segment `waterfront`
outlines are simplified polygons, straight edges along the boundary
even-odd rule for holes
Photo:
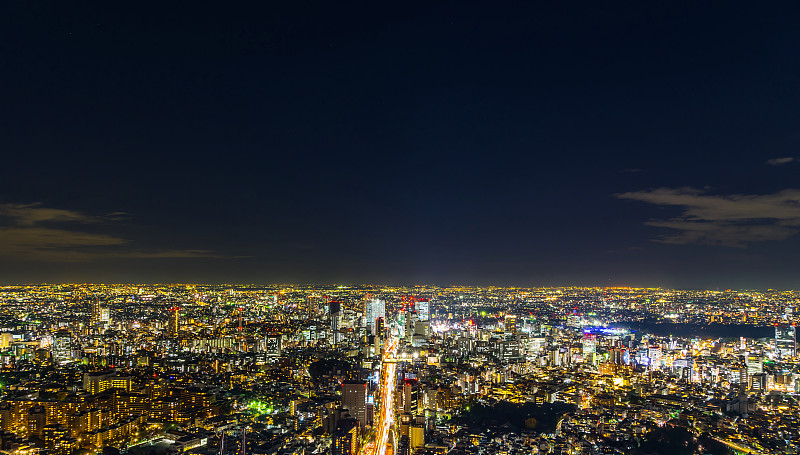
[[[774,336],[775,331],[774,326],[759,326],[735,324],[708,324],[674,323],[636,322],[615,323],[613,327],[626,328],[638,332],[644,332],[660,336],[671,336],[689,338],[695,337],[706,338],[738,338],[742,337],[754,339],[763,338],[768,338]]]

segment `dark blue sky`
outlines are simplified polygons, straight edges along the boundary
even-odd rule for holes
[[[0,7],[1,87],[0,134],[4,173],[0,183],[0,278],[3,282],[80,281],[305,282],[560,285],[623,285],[728,288],[800,286],[800,57],[800,4],[793,2],[722,2],[561,2],[547,6],[523,2],[427,2],[415,3],[267,2],[251,7],[195,2],[171,5],[7,2]]]

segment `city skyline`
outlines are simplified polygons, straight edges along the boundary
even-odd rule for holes
[[[194,285],[63,285],[0,287],[0,438],[8,455],[186,454],[191,455],[533,455],[588,453],[594,455],[796,453],[800,447],[800,374],[796,330],[800,317],[800,291],[686,291],[663,289],[446,287]]]
[[[0,184],[0,283],[60,282],[335,283],[628,286],[706,289],[800,289],[800,250],[799,119],[797,3],[781,2],[765,6],[747,3],[617,6],[582,1],[572,5],[484,4],[333,5],[321,2],[219,8],[212,4],[161,5],[157,11],[110,6],[10,3],[0,6],[0,37],[8,44],[0,134],[6,173]]]
[[[0,455],[800,455],[800,132],[800,3],[796,2],[487,2],[199,2],[0,2],[0,151]]]

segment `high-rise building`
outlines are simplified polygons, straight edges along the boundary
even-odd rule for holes
[[[330,301],[329,304],[329,317],[331,330],[337,331],[340,327],[341,317],[341,302],[337,301]]]
[[[57,363],[72,360],[72,333],[66,330],[60,330],[53,335],[53,340],[52,353],[53,361]]]
[[[176,337],[179,332],[179,327],[180,307],[174,307],[169,310],[170,311],[169,332],[171,336]]]
[[[516,334],[517,328],[517,317],[514,315],[506,315],[505,318],[505,332],[513,334]]]
[[[109,326],[111,322],[110,313],[110,308],[98,300],[94,300],[90,306],[91,315],[90,316],[90,325],[95,328],[98,328],[101,332]]]
[[[99,324],[100,320],[100,304],[99,300],[95,300],[90,304],[91,316],[90,322],[93,326]]]
[[[424,298],[420,298],[415,300],[415,307],[418,317],[419,321],[428,321],[430,318],[430,303],[428,299]]]
[[[756,391],[761,390],[765,390],[767,385],[767,375],[764,373],[759,373],[749,376],[749,383],[750,389]]]
[[[333,300],[329,302],[329,310],[330,328],[332,336],[332,340],[334,344],[338,343],[341,339],[341,334],[339,333],[341,322],[341,302]]]
[[[385,301],[377,298],[372,298],[364,300],[364,311],[365,323],[368,334],[377,335],[382,335],[376,331],[376,320],[380,318],[385,318]]]
[[[775,325],[775,337],[776,349],[781,357],[791,357],[795,356],[796,350],[796,327],[792,325]]]
[[[417,319],[418,321],[418,316],[416,312],[406,312],[405,319],[405,336],[410,340],[413,336],[415,332],[416,325]]]
[[[750,376],[757,374],[763,373],[763,357],[757,354],[751,353],[746,356],[745,362],[748,374]]]
[[[268,356],[273,357],[280,357],[282,349],[281,335],[272,335],[265,337],[265,351]]]
[[[360,430],[360,426],[358,421],[353,419],[344,419],[339,422],[332,439],[331,450],[332,455],[355,455],[359,452]]]
[[[404,435],[400,437],[398,444],[397,455],[411,455],[410,443],[410,439],[408,435]]]
[[[406,381],[403,385],[401,402],[403,414],[415,415],[420,411],[419,402],[419,388],[416,381]]]
[[[371,405],[367,403],[368,388],[366,382],[360,381],[350,381],[342,384],[342,407],[347,409],[352,417],[356,419],[360,423],[362,428],[372,424],[372,418]]]
[[[418,447],[424,446],[425,440],[424,425],[414,424],[409,427],[409,431],[410,447],[411,451]]]
[[[749,378],[747,365],[740,365],[738,369],[738,375],[734,375],[732,379],[736,379],[738,383],[741,392],[745,392],[747,390],[749,383]]]

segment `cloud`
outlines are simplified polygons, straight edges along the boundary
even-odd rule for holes
[[[166,250],[162,251],[145,252],[139,251],[124,253],[116,257],[137,258],[224,258],[228,259],[245,258],[250,256],[238,256],[220,255],[208,250]]]
[[[41,207],[40,203],[35,204],[0,204],[0,216],[10,220],[13,224],[17,224],[23,226],[32,226],[39,223],[48,222],[88,222],[92,221],[92,217],[87,216],[79,212],[68,210],[47,208]]]
[[[795,161],[795,157],[783,157],[781,158],[776,158],[770,159],[766,161],[766,164],[774,166],[777,166],[790,163],[791,162]]]
[[[660,188],[651,190],[618,194],[617,198],[635,200],[662,206],[681,207],[683,211],[679,216],[666,220],[648,220],[645,225],[668,229],[673,232],[661,236],[654,241],[672,244],[698,244],[715,245],[745,248],[749,243],[775,240],[784,240],[800,232],[800,189],[786,189],[774,194],[760,195],[711,195],[702,190],[691,188]]]
[[[39,203],[34,204],[0,204],[0,256],[23,260],[54,262],[84,262],[102,259],[123,258],[183,258],[220,257],[207,250],[177,250],[145,251],[131,250],[127,247],[131,242],[124,238],[96,232],[85,232],[86,228],[72,229],[75,225],[102,227],[101,223],[107,223],[117,221],[128,216],[122,211],[99,216],[88,215],[77,211],[44,207]]]
[[[85,250],[90,247],[105,247],[115,245],[122,245],[128,242],[124,239],[107,235],[40,227],[0,227],[0,254],[22,259],[61,262],[86,261],[91,259],[99,253]]]

